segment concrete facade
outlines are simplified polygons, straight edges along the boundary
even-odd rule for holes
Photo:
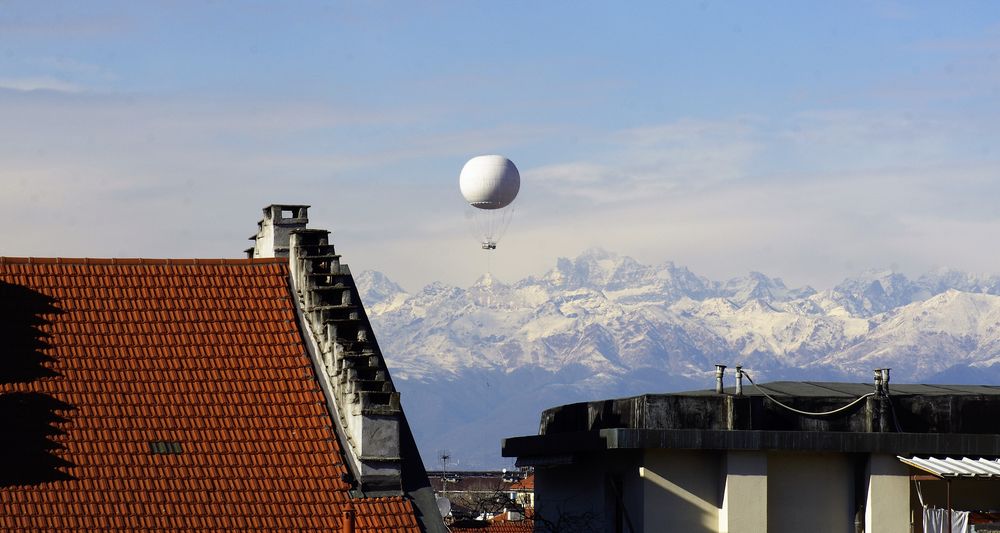
[[[767,530],[768,506],[759,503],[768,499],[767,454],[760,452],[738,452],[730,451],[725,454],[723,476],[722,501],[720,506],[718,531],[725,533],[752,533]]]
[[[537,514],[550,522],[578,520],[585,516],[593,531],[676,531],[738,533],[821,531],[852,533],[859,531],[902,533],[910,531],[909,472],[893,457],[882,455],[865,458],[844,454],[729,452],[681,450],[648,450],[641,454],[622,454],[606,463],[591,458],[578,466],[566,465],[536,469]],[[607,479],[620,478],[621,510],[616,511],[617,495]]]
[[[649,450],[644,452],[643,466],[639,466],[639,477],[644,481],[642,486],[643,500],[643,523],[649,531],[672,529],[679,531],[713,531],[719,526],[720,463],[718,454],[683,450],[672,452],[661,450]]]
[[[648,450],[642,453],[620,454],[604,462],[593,456],[575,465],[540,467],[536,470],[537,515],[553,523],[578,521],[592,526],[591,531],[668,531],[737,533],[821,531],[854,533],[858,531],[904,533],[911,531],[910,477],[908,469],[893,456],[878,454],[867,458],[851,454],[793,452],[789,453],[731,452],[680,450]],[[924,491],[932,498],[943,498],[940,487]],[[621,497],[609,483],[618,478]],[[968,495],[953,488],[953,499]],[[979,499],[985,505],[989,495]]]
[[[904,533],[919,525],[910,468],[899,461],[896,455],[1000,455],[1000,417],[985,415],[1000,412],[1000,387],[919,386],[911,385],[876,388],[859,384],[781,382],[761,386],[769,395],[781,397],[781,404],[759,393],[735,395],[732,390],[717,394],[710,391],[646,396],[568,405],[545,411],[538,436],[509,438],[503,442],[503,455],[518,457],[518,464],[535,466],[537,516],[549,520],[587,513],[599,526],[591,531],[780,532],[806,531]],[[974,483],[952,483],[952,500],[972,509],[1000,508],[1000,481],[994,481],[993,490],[968,488]],[[923,482],[927,503],[945,507],[944,482]],[[828,415],[803,415],[801,411],[833,411]]]
[[[909,469],[894,456],[887,454],[872,454],[868,463],[868,476],[869,484],[865,506],[865,531],[883,531],[900,532],[909,531],[911,520],[911,514]]]
[[[641,463],[640,453],[623,451],[605,456],[584,458],[579,468],[574,465],[555,466],[542,470],[535,470],[535,513],[537,530],[591,531],[628,531],[629,522],[636,531],[643,530],[645,516],[632,512],[643,508],[643,482],[636,474]],[[548,498],[538,499],[540,493],[550,494]]]
[[[857,510],[855,503],[855,482],[852,461],[847,455],[826,453],[817,454],[799,453],[772,453],[768,455],[767,486],[766,499],[761,498],[767,507],[767,531],[780,532],[813,531],[853,533]]]

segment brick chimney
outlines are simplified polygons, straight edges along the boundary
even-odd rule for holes
[[[254,247],[245,250],[248,258],[265,257],[289,257],[289,238],[292,231],[306,228],[308,223],[308,205],[271,204],[263,209],[263,218],[259,221],[257,234],[249,238],[254,242]]]

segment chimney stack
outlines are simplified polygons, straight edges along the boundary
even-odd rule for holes
[[[742,366],[740,365],[735,366],[736,372],[736,387],[735,396],[743,396],[743,384],[742,380],[743,376]]]
[[[716,394],[723,394],[723,389],[724,387],[723,382],[724,372],[727,366],[720,364],[716,364]]]
[[[290,235],[293,230],[306,229],[308,222],[308,205],[278,204],[273,204],[263,208],[263,217],[258,223],[258,231],[256,235],[249,238],[254,242],[254,247],[245,250],[248,258],[271,257],[289,257],[289,249]]]

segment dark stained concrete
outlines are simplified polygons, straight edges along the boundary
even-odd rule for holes
[[[876,389],[873,384],[810,382],[778,382],[746,387],[742,396],[735,396],[732,388],[719,395],[713,390],[662,394],[571,404],[549,409],[542,413],[539,435],[504,439],[503,456],[516,457],[524,464],[571,461],[574,454],[610,449],[656,448],[734,450],[791,450],[935,455],[956,454],[1000,457],[1000,386],[890,385],[887,394],[871,395],[850,408],[832,415],[808,416],[793,412],[763,396],[762,389],[782,403],[803,411],[818,412],[835,410]]]

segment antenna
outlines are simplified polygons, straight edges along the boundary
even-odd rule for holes
[[[439,451],[439,457],[441,461],[443,466],[442,483],[442,493],[446,493],[446,485],[448,480],[447,471],[448,460],[452,457],[449,451],[445,449]]]

